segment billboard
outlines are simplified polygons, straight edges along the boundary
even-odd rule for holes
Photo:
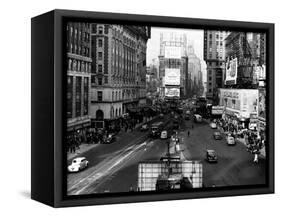
[[[222,115],[223,113],[224,107],[222,106],[212,106],[212,112],[211,110],[212,115]]]
[[[165,90],[165,96],[168,97],[180,97],[180,88],[170,88],[166,87]]]
[[[230,84],[228,83],[236,84],[237,78],[237,74],[238,62],[236,57],[235,59],[227,61],[226,66],[226,71],[225,84]]]
[[[165,85],[180,85],[180,69],[178,68],[166,68],[165,71],[165,80],[164,78]]]
[[[266,118],[266,107],[265,109],[266,101],[266,90],[264,89],[259,89],[259,93],[258,106],[258,117],[261,119],[265,120]]]
[[[181,47],[177,46],[178,47],[174,46],[165,46],[165,49],[164,58],[177,59],[181,59]]]

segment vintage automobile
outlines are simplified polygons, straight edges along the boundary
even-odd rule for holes
[[[68,171],[71,172],[78,172],[88,167],[89,163],[88,159],[87,161],[85,157],[78,157],[73,159],[71,164],[68,167]]]
[[[220,132],[217,131],[213,133],[213,136],[215,140],[221,140],[223,138]]]
[[[208,162],[212,162],[216,163],[218,160],[217,154],[216,154],[215,150],[211,150],[209,149],[207,150],[206,151],[206,159]]]
[[[145,131],[149,130],[149,128],[148,124],[144,124],[142,125],[141,126],[140,131]]]
[[[115,134],[108,134],[108,136],[104,138],[104,139],[103,143],[108,144],[112,143],[116,141],[116,137]]]
[[[217,129],[217,127],[216,123],[212,122],[211,124],[210,122],[210,127],[213,129]]]
[[[167,139],[168,138],[168,134],[167,130],[163,130],[161,133],[160,138],[163,139]]]
[[[229,135],[226,137],[227,144],[230,145],[235,145],[236,143],[235,138],[233,136]]]

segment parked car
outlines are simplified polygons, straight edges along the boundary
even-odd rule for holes
[[[116,140],[116,136],[114,134],[110,134],[104,139],[104,143],[107,144],[109,144],[115,142]]]
[[[78,172],[88,167],[89,163],[88,159],[87,161],[85,157],[78,157],[74,159],[73,159],[71,164],[68,167],[68,171],[71,172]]]
[[[140,129],[142,131],[147,131],[149,128],[148,124],[143,124]]]
[[[167,130],[163,130],[161,133],[161,134],[160,138],[163,139],[167,139],[168,138],[168,134]]]
[[[213,136],[215,140],[221,140],[222,138],[222,136],[220,132],[216,131],[217,132],[214,132]]]
[[[236,143],[235,138],[233,136],[229,135],[226,137],[227,144],[230,145],[235,145]]]
[[[212,122],[211,124],[210,122],[210,127],[213,129],[217,129],[217,127],[216,123]]]
[[[206,151],[206,160],[209,162],[217,162],[218,160],[217,154],[216,154],[215,150],[209,150],[211,149],[207,150]]]

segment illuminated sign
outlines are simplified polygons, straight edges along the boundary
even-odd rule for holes
[[[179,97],[180,95],[180,89],[178,88],[167,88],[166,86],[165,91],[165,96],[168,97]]]

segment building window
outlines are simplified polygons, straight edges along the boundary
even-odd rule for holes
[[[209,34],[209,39],[212,39],[212,34]]]
[[[98,39],[98,47],[102,47],[103,46],[103,42],[102,39]]]
[[[102,65],[100,64],[98,64],[98,72],[101,73],[102,73]]]
[[[102,52],[98,52],[98,60],[102,60],[103,59]]]
[[[98,91],[97,93],[98,97],[98,101],[101,102],[103,99],[103,95],[102,91]]]
[[[108,77],[106,77],[108,76],[104,77],[104,83],[107,84],[108,84]]]
[[[69,76],[67,79],[67,118],[72,118],[72,111],[73,95],[73,76]]]
[[[84,80],[84,110],[83,114],[86,115],[88,114],[88,107],[89,99],[88,101],[89,97],[89,78],[85,77]]]
[[[94,84],[95,84],[95,76],[93,74],[91,77],[91,83]]]
[[[212,79],[211,75],[209,78],[209,81],[213,80]]]
[[[99,77],[98,80],[98,85],[102,85],[102,77]]]
[[[98,34],[103,34],[103,26],[99,26],[98,29]]]
[[[81,93],[82,95],[81,91],[82,81],[82,77],[76,77],[76,113],[75,111],[76,117],[82,116],[81,115]]]

